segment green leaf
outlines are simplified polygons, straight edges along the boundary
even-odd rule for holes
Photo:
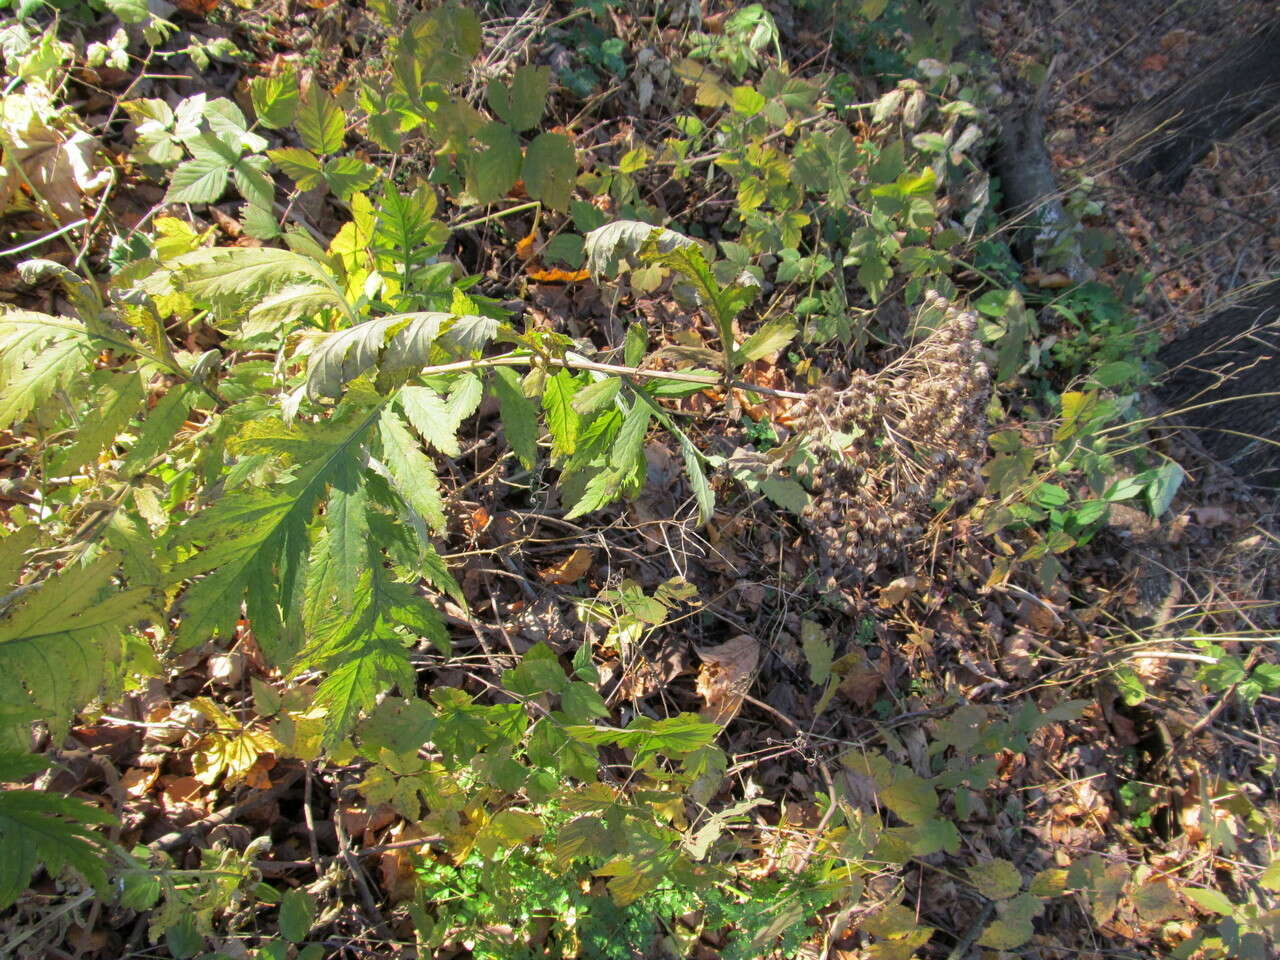
[[[174,533],[174,545],[202,544],[206,547],[178,564],[169,572],[175,583],[206,575],[187,589],[181,601],[182,617],[173,649],[189,649],[231,629],[239,615],[240,602],[250,588],[255,632],[272,660],[271,644],[279,631],[283,612],[294,610],[301,571],[308,553],[310,523],[316,506],[331,483],[348,484],[349,471],[359,469],[365,458],[364,446],[370,426],[382,415],[380,406],[365,414],[344,420],[287,426],[277,418],[258,419],[247,424],[235,438],[231,448],[241,454],[261,453],[300,465],[294,479],[279,488],[243,490],[230,494],[188,520]]]
[[[1181,889],[1183,894],[1205,910],[1227,916],[1234,915],[1235,907],[1227,896],[1215,889],[1185,886]]]
[[[345,115],[335,98],[320,87],[313,85],[300,97],[295,126],[306,148],[317,154],[332,154],[340,150],[344,142]]]
[[[302,254],[276,248],[231,247],[199,249],[171,260],[172,271],[162,276],[171,289],[152,288],[150,292],[166,293],[179,287],[198,302],[206,304],[220,317],[229,317],[255,304],[266,295],[289,284],[303,280],[335,290],[333,277],[324,265]]]
[[[577,173],[577,161],[572,142],[565,134],[543,133],[534,139],[526,149],[522,170],[526,190],[530,196],[541,201],[550,209],[567,212]]]
[[[627,366],[638,367],[646,354],[648,345],[648,340],[644,324],[633,322],[627,326],[624,344],[624,362]]]
[[[150,14],[146,0],[104,0],[104,6],[122,22],[132,24],[141,23],[149,19]]]
[[[615,272],[622,262],[634,267],[640,265],[639,252],[646,243],[652,242],[659,252],[666,252],[681,247],[696,246],[696,241],[673,231],[637,221],[622,220],[602,226],[590,231],[586,236],[584,245],[587,255],[587,267],[593,277],[598,280]],[[632,361],[628,359],[628,365],[635,365],[639,360]]]
[[[779,318],[767,322],[754,333],[735,351],[734,361],[738,366],[776,353],[788,345],[800,330],[792,320]]]
[[[485,149],[470,156],[467,166],[467,191],[481,204],[493,203],[507,194],[520,176],[520,149],[518,140],[510,128],[501,123],[491,123],[476,134],[476,138],[484,145]]]
[[[46,403],[58,388],[64,387],[92,361],[96,352],[93,348],[94,339],[81,323],[67,318],[58,318],[30,311],[11,311],[0,315],[0,427],[7,427],[26,419],[34,409]]]
[[[1152,480],[1146,489],[1146,495],[1151,516],[1157,518],[1164,514],[1169,508],[1186,475],[1177,463],[1170,461],[1156,469]]]
[[[489,82],[486,95],[487,102],[496,115],[518,133],[536,126],[542,116],[550,83],[551,72],[549,67],[528,65],[517,68],[510,84],[494,79]]]
[[[295,182],[300,190],[306,191],[312,189],[320,183],[323,176],[323,170],[319,159],[309,151],[294,147],[267,150],[267,157]]]
[[[523,395],[517,373],[509,367],[496,367],[490,382],[499,402],[500,415],[507,441],[525,468],[532,469],[537,457],[538,426],[536,413],[532,403]]]
[[[577,391],[573,396],[571,403],[572,410],[583,417],[589,417],[601,410],[613,406],[622,384],[620,377],[607,377],[591,383]]]
[[[283,129],[293,123],[299,108],[299,88],[296,74],[292,69],[273,77],[255,77],[250,82],[250,92],[252,104],[259,121],[268,129]]]
[[[575,451],[580,424],[580,416],[574,406],[575,395],[580,385],[569,372],[563,369],[547,379],[542,399],[543,407],[547,415],[547,425],[552,438],[552,453],[554,457],[569,456]]]
[[[86,464],[94,461],[103,450],[115,442],[117,435],[124,432],[133,416],[142,407],[144,399],[144,384],[135,369],[113,375],[94,396],[93,415],[84,419],[75,440],[58,461],[59,470],[65,474],[75,474]]]
[[[237,161],[233,168],[233,177],[238,191],[249,204],[260,209],[271,210],[275,196],[275,185],[269,174],[269,162],[264,156],[248,156]]]
[[[123,658],[122,633],[152,613],[151,590],[140,588],[119,591],[111,585],[119,558],[108,551],[88,565],[70,565],[11,603],[0,620],[0,702],[8,706],[30,705],[38,718],[47,721],[57,730],[64,730],[73,713],[96,697],[118,688],[123,678],[118,673]]]
[[[965,869],[970,880],[982,895],[993,900],[1006,900],[1020,892],[1022,887],[1022,879],[1016,868],[1010,861],[998,858]]]
[[[284,893],[279,910],[279,929],[282,936],[291,942],[297,943],[307,938],[317,915],[317,906],[313,898],[305,889],[293,888]]]
[[[406,386],[399,391],[398,398],[401,406],[414,429],[433,447],[445,456],[456,457],[460,455],[456,434],[458,423],[445,400],[430,388],[418,386]]]
[[[377,365],[384,373],[399,372],[407,374],[426,364],[432,347],[444,326],[455,320],[451,314],[436,312],[391,315],[369,320],[327,336],[312,353],[308,363],[307,394],[313,398],[342,396],[344,385]]]
[[[1025,944],[1034,934],[1034,927],[1030,920],[1015,917],[997,919],[984,930],[977,941],[979,945],[988,947],[996,950],[1009,951],[1015,950]]]
[[[219,157],[210,155],[189,160],[179,165],[170,177],[170,183],[165,198],[165,203],[213,203],[220,199],[225,191],[232,168],[231,163]]]
[[[686,470],[698,507],[699,523],[706,524],[714,514],[714,494],[703,470],[701,452],[697,450],[690,439],[681,430],[678,437]]]
[[[490,857],[499,852],[511,852],[518,846],[542,834],[545,829],[540,818],[530,813],[508,809],[498,813],[477,832],[475,840],[476,849],[484,856]]]
[[[801,641],[804,654],[808,663],[811,682],[821,687],[830,678],[833,659],[833,647],[825,631],[818,624],[805,619],[801,624]]]
[[[99,890],[105,892],[107,887],[106,865],[109,847],[105,840],[87,828],[92,824],[112,824],[116,819],[106,812],[76,799],[51,793],[26,790],[7,790],[0,793],[0,847],[6,854],[0,858],[0,909],[6,909],[14,903],[26,887],[37,865],[43,863],[50,875],[56,878],[64,869],[72,868]]]
[[[334,194],[344,201],[349,200],[354,193],[365,190],[376,182],[381,175],[380,169],[353,156],[332,157],[324,163],[323,178]]]

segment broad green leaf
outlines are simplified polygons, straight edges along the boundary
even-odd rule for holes
[[[1217,889],[1185,886],[1181,889],[1183,894],[1205,910],[1225,916],[1230,916],[1234,914],[1235,908],[1230,899]]]
[[[1022,889],[1022,879],[1016,868],[1010,861],[997,858],[965,869],[970,880],[982,895],[993,900],[1006,900],[1017,894]]]
[[[248,156],[237,161],[233,168],[233,179],[240,194],[250,205],[265,210],[271,210],[275,197],[275,185],[270,176],[268,159],[262,156]]]
[[[83,325],[74,320],[28,311],[13,311],[0,314],[0,427],[7,427],[22,420],[85,369],[95,356],[94,339]]]
[[[215,156],[206,156],[195,158],[180,164],[170,177],[170,184],[164,200],[168,203],[213,203],[220,199],[226,189],[232,166],[228,161]]]
[[[766,322],[736,350],[734,359],[736,364],[742,364],[766,357],[779,351],[788,345],[798,333],[798,326],[791,320],[779,318]]]
[[[484,145],[484,149],[472,155],[467,162],[467,191],[481,204],[493,203],[507,194],[520,176],[520,147],[515,134],[504,124],[492,123],[478,132],[475,137]]]
[[[642,361],[648,348],[648,339],[644,325],[636,321],[628,325],[624,342],[624,362],[627,366],[638,367]]]
[[[317,914],[317,906],[311,895],[303,888],[296,888],[285,891],[279,910],[279,933],[287,940],[293,943],[297,943],[307,938]]]
[[[496,79],[489,81],[485,98],[496,115],[516,132],[522,132],[537,125],[542,116],[550,83],[551,72],[549,67],[528,65],[517,68],[510,84]]]
[[[491,857],[500,852],[512,852],[518,846],[542,834],[544,827],[540,818],[532,814],[518,810],[508,809],[498,813],[480,829],[476,836],[475,843],[476,849],[484,856]]]
[[[577,172],[577,162],[572,142],[565,134],[543,133],[533,140],[526,149],[522,170],[522,175],[528,194],[554,210],[567,211]]]
[[[250,94],[254,110],[260,122],[269,129],[283,129],[293,123],[299,107],[299,87],[296,73],[291,69],[276,76],[253,78],[250,82]]]
[[[375,183],[382,174],[377,168],[353,156],[332,157],[325,162],[323,170],[323,178],[334,194],[344,201],[349,199],[355,193],[366,189]]]
[[[490,382],[499,402],[500,414],[507,442],[526,469],[532,469],[537,457],[538,424],[535,410],[532,403],[523,395],[517,373],[509,367],[496,367]]]
[[[323,176],[323,170],[319,159],[309,151],[295,147],[286,147],[267,151],[267,157],[295,182],[300,190],[307,191],[319,185]]]
[[[333,278],[324,265],[304,255],[277,248],[202,248],[171,261],[172,271],[161,276],[168,287],[151,287],[149,291],[163,293],[178,288],[201,303],[207,303],[219,317],[229,317],[252,306],[269,293],[302,280],[334,288]]]
[[[334,154],[342,148],[344,141],[345,115],[333,96],[314,84],[299,99],[295,126],[306,148],[317,154]]]

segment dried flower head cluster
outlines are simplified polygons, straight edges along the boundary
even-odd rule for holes
[[[927,294],[923,310],[942,316],[931,333],[874,376],[857,370],[845,390],[819,389],[800,423],[815,463],[797,467],[797,475],[811,488],[812,500],[802,518],[817,545],[823,589],[832,590],[859,582],[889,559],[905,557],[922,540],[938,499],[962,501],[979,489],[979,468],[986,441],[984,414],[991,380],[975,337],[976,316],[961,310],[933,291]]]

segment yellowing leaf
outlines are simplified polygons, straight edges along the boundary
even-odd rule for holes
[[[1022,886],[1022,879],[1016,868],[1010,861],[1002,859],[993,860],[970,867],[966,871],[971,881],[982,895],[993,900],[1004,900],[1012,897],[1020,891]]]
[[[567,584],[575,582],[585,576],[594,562],[594,552],[588,549],[580,547],[574,550],[569,556],[559,563],[544,569],[539,574],[545,582],[556,584]]]

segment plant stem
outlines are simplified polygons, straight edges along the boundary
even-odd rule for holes
[[[510,208],[492,213],[482,217],[448,225],[450,230],[459,230],[481,225],[488,222],[531,209],[541,207],[541,201],[531,201]]]
[[[569,352],[562,358],[542,358],[527,354],[510,353],[495,357],[459,361],[422,368],[419,372],[422,377],[460,371],[503,366],[531,366],[538,362],[566,369],[584,370],[618,376],[675,381],[702,384],[709,388],[725,386],[723,378],[673,371],[663,371],[596,362]],[[800,400],[807,398],[806,393],[776,389],[736,380],[729,383],[731,387],[750,392],[787,399]]]

